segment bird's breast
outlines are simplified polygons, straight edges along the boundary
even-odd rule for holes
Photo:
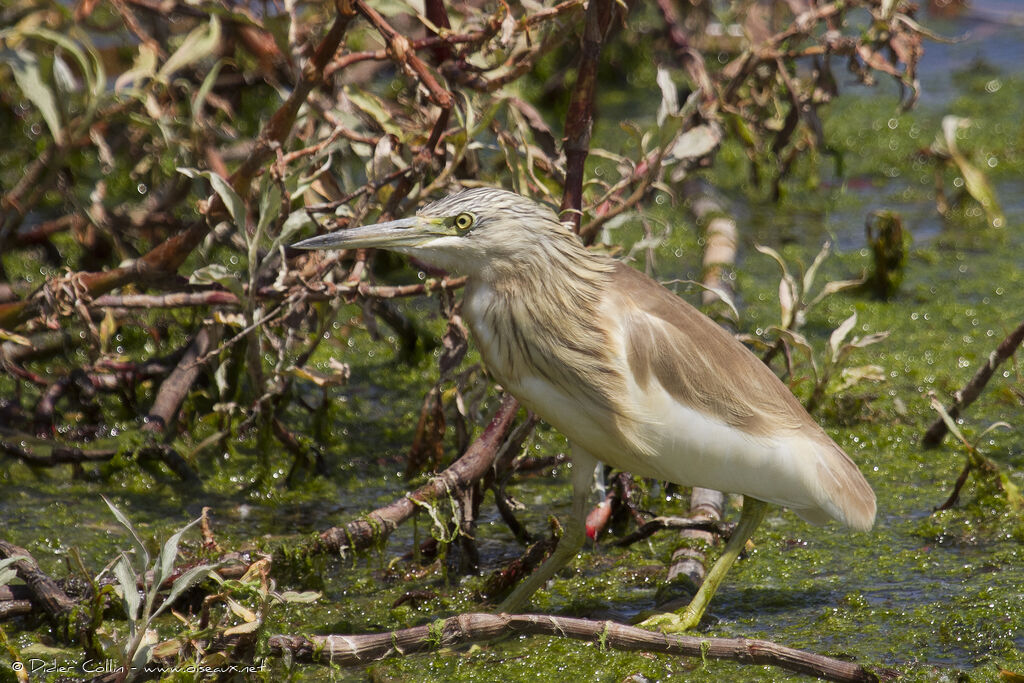
[[[574,391],[567,389],[564,382],[553,381],[552,376],[560,377],[572,369],[560,367],[559,359],[516,326],[515,313],[506,299],[488,284],[471,282],[464,299],[463,313],[486,366],[495,379],[524,405],[577,444],[611,465],[636,471],[635,463],[618,462],[630,449],[619,428],[619,422],[614,415],[590,401],[583,385]]]

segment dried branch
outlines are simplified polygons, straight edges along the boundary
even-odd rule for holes
[[[751,665],[771,665],[793,672],[834,681],[865,683],[878,681],[877,677],[859,665],[783,646],[765,640],[708,638],[688,636],[666,635],[614,622],[535,614],[523,615],[468,613],[437,621],[432,624],[382,633],[359,635],[333,635],[306,637],[278,635],[271,637],[268,644],[273,655],[290,657],[299,662],[353,666],[396,655],[410,655],[513,635],[540,635],[564,637],[591,642],[602,649],[654,652],[705,659],[729,660]]]
[[[977,370],[972,378],[962,389],[955,392],[953,396],[954,402],[946,412],[952,420],[956,420],[967,407],[976,400],[996,370],[1002,363],[1013,355],[1024,339],[1024,321],[1008,335],[988,357],[983,365]],[[922,439],[922,445],[926,448],[933,448],[940,444],[948,431],[947,424],[941,416],[935,420],[925,433]]]
[[[422,504],[465,488],[482,478],[491,468],[500,446],[511,427],[519,407],[514,398],[505,397],[490,423],[462,456],[443,472],[432,478],[429,482],[412,493],[341,527],[333,527],[321,533],[317,542],[309,549],[313,552],[343,553],[350,549],[358,552],[383,541],[402,523],[414,515]]]

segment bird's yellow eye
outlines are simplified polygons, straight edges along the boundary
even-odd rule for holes
[[[474,218],[471,214],[463,213],[457,216],[454,220],[454,225],[458,231],[464,232],[470,229],[474,222]]]

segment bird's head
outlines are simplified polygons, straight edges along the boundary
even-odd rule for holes
[[[304,249],[343,249],[378,247],[410,255],[451,272],[473,275],[496,263],[511,264],[543,249],[548,240],[575,239],[551,208],[514,193],[492,188],[476,188],[458,192],[424,206],[412,217],[342,230],[298,242],[293,247]]]

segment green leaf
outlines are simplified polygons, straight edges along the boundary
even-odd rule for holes
[[[219,284],[237,296],[242,299],[244,293],[242,284],[237,273],[220,264],[210,264],[193,271],[189,277],[189,284]]]
[[[346,88],[345,93],[354,105],[378,124],[389,134],[394,136],[401,141],[405,139],[405,132],[396,124],[379,99],[373,95],[353,88]]]
[[[153,614],[154,618],[175,602],[183,593],[199,583],[207,577],[216,569],[222,565],[222,563],[217,563],[193,567],[185,572],[175,580],[166,599]]]
[[[953,158],[964,178],[966,190],[974,199],[980,203],[986,214],[987,219],[992,226],[997,228],[1005,226],[1005,217],[998,202],[994,189],[985,174],[960,154],[954,154]]]
[[[943,117],[941,125],[941,136],[932,147],[947,152],[963,177],[967,193],[981,204],[991,225],[996,228],[1005,226],[1005,217],[996,198],[995,192],[986,175],[966,158],[960,151],[957,144],[957,132],[970,126],[972,120],[952,115]]]
[[[1011,480],[1008,474],[1000,472],[999,477],[1000,485],[1005,495],[1008,505],[1015,511],[1019,511],[1024,510],[1024,496],[1021,492],[1019,487]]]
[[[131,665],[133,671],[141,671],[149,661],[153,650],[157,643],[156,631],[147,631],[143,641],[135,652],[132,658]]]
[[[142,560],[144,568],[150,566],[150,555],[144,543],[137,533],[130,521],[109,499],[101,495],[101,497],[108,506],[118,521],[124,528],[128,530],[132,539],[138,556]]]
[[[281,227],[280,233],[274,240],[271,247],[271,251],[276,251],[280,245],[290,243],[295,236],[302,230],[308,226],[315,226],[316,223],[303,208],[291,212]]]
[[[88,94],[87,106],[82,119],[90,122],[99,104],[99,100],[104,94],[107,87],[107,80],[102,60],[85,33],[77,29],[73,29],[67,34],[59,32],[43,27],[35,27],[25,32],[26,36],[48,41],[70,54],[78,62]]]
[[[36,106],[47,125],[55,142],[59,145],[63,145],[65,141],[65,136],[55,95],[50,87],[44,83],[38,61],[34,54],[25,50],[3,50],[0,54],[0,61],[6,62],[10,66],[16,82],[24,95]]]
[[[0,560],[0,586],[7,585],[12,580],[17,577],[17,571],[8,567],[18,561],[30,559],[26,556],[20,555],[15,555],[10,557]]]
[[[216,50],[220,42],[221,36],[220,20],[214,15],[208,24],[200,26],[190,32],[176,51],[170,56],[157,73],[158,77],[166,81],[177,71],[210,55]]]
[[[197,91],[191,102],[191,113],[193,124],[201,119],[202,109],[223,65],[223,61],[218,60],[209,71],[200,87]]]
[[[262,237],[280,214],[282,205],[282,195],[280,187],[277,183],[272,183],[261,192],[259,209],[260,213],[256,230],[250,245],[250,263],[254,263],[257,248]],[[264,174],[265,179],[270,174]]]
[[[141,601],[137,586],[136,577],[129,560],[123,551],[114,566],[114,573],[122,590],[126,614],[133,627],[138,618]]]
[[[154,568],[154,587],[158,589],[165,579],[171,575],[177,555],[180,540],[186,531],[201,521],[201,517],[191,522],[167,539],[162,547],[160,555]]]
[[[178,167],[177,171],[190,178],[204,177],[210,180],[212,187],[224,203],[236,226],[241,228],[244,222],[245,214],[244,202],[227,180],[213,171],[200,171],[194,168]]]

